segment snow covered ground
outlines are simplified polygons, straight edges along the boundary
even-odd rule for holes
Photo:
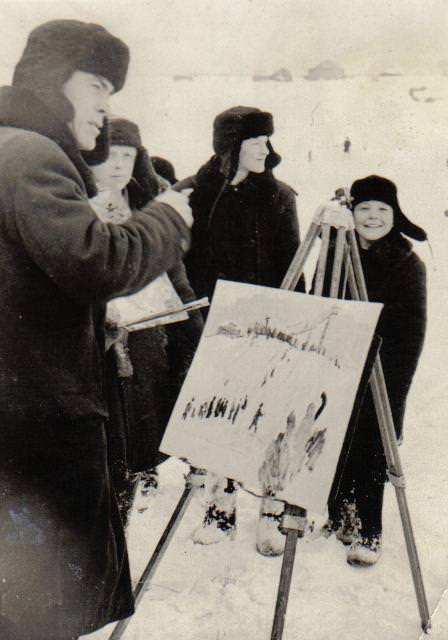
[[[151,79],[151,97],[144,103],[132,96],[118,95],[113,110],[138,120],[151,153],[169,157],[175,164],[179,178],[193,172],[211,155],[211,121],[219,111],[234,104],[252,104],[273,111],[277,128],[272,142],[284,159],[276,174],[300,191],[299,212],[302,231],[306,230],[315,207],[330,196],[335,188],[373,172],[395,179],[404,212],[428,231],[431,244],[415,247],[428,266],[429,308],[427,340],[408,403],[404,443],[400,450],[407,483],[407,495],[433,623],[433,640],[445,640],[448,636],[448,503],[446,492],[448,484],[448,443],[447,334],[448,218],[443,214],[448,207],[448,78],[436,77],[352,78],[344,81],[275,83],[254,83],[248,78],[197,78],[177,83],[167,78]],[[257,499],[240,490],[238,498],[238,534],[236,540],[206,547],[194,545],[190,539],[193,529],[200,524],[203,492],[197,491],[137,611],[124,634],[124,640],[203,640],[269,639],[282,559],[262,557],[255,552],[255,528],[258,510]],[[419,616],[394,491],[389,485],[384,500],[384,554],[375,567],[363,570],[346,565],[344,547],[333,538],[299,541],[284,635],[285,640],[417,640],[420,636]],[[137,497],[128,532],[133,578],[139,577],[183,489],[186,465],[172,458],[161,466],[160,491],[153,497]],[[425,86],[430,102],[417,102],[409,95],[409,88]],[[106,640],[114,627],[110,626],[92,635],[91,640]],[[343,142],[347,134],[353,143],[349,154],[343,153]]]

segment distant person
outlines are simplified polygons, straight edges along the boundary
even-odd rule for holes
[[[87,200],[96,193],[93,177],[81,154],[101,146],[107,156],[107,115],[111,95],[123,88],[129,60],[128,46],[99,25],[72,20],[55,20],[36,27],[30,34],[13,76],[12,85],[0,88],[0,306],[0,603],[0,637],[5,640],[71,640],[133,613],[134,604],[124,534],[108,471],[105,426],[107,412],[104,391],[104,305],[113,297],[133,293],[177,263],[188,245],[191,213],[184,195],[172,193],[151,203],[120,227],[102,223]]]
[[[191,248],[185,259],[189,279],[198,297],[206,296],[212,298],[217,279],[221,279],[274,287],[280,286],[299,245],[299,227],[296,206],[296,194],[292,188],[274,176],[273,170],[280,162],[281,158],[273,149],[270,139],[274,131],[272,114],[253,107],[235,106],[217,115],[213,124],[213,156],[194,176],[187,178],[176,185],[176,189],[194,188],[190,198],[194,219]],[[206,508],[203,527],[195,532],[195,541],[203,543],[217,542],[225,534],[233,537],[236,524],[234,486],[232,480],[212,483],[223,495],[218,498],[214,495]],[[297,291],[304,291],[303,277],[297,285]],[[224,503],[229,506],[229,511],[223,508]]]
[[[151,161],[155,171],[161,177],[167,181],[170,185],[174,185],[178,180],[175,173],[175,169],[172,163],[166,159],[158,156],[151,156]]]
[[[108,353],[108,394],[111,414],[108,424],[109,454],[113,481],[123,522],[126,524],[133,500],[134,488],[138,480],[143,477],[143,491],[157,490],[158,482],[157,466],[163,459],[158,450],[180,387],[188,370],[201,334],[203,324],[201,312],[196,309],[185,321],[156,326],[123,334],[123,343],[118,342]],[[90,202],[98,215],[105,223],[116,224],[125,223],[157,196],[160,186],[151,161],[141,139],[138,125],[124,118],[114,117],[109,119],[110,141],[110,152],[107,160],[91,167],[101,193]],[[149,289],[159,286],[160,308],[164,307],[165,300],[171,292],[179,297],[179,304],[191,302],[196,297],[188,281],[183,263],[180,259],[157,283],[149,283]],[[122,359],[127,352],[130,359],[130,370],[121,371]],[[126,390],[123,395],[119,387],[124,385]]]
[[[343,147],[344,153],[349,154],[350,152],[351,146],[352,144],[349,138],[348,137],[344,140]]]
[[[405,235],[420,242],[427,238],[425,231],[410,221],[400,208],[395,183],[383,177],[372,175],[354,182],[350,191],[354,221],[369,300],[385,304],[376,330],[382,341],[380,353],[397,439],[401,441],[406,400],[422,349],[426,324],[426,282],[425,267]],[[386,480],[386,463],[373,398],[369,387],[358,417],[353,440],[342,475],[339,492],[328,508],[337,538],[348,547],[347,560],[349,564],[360,566],[373,565],[380,557],[382,546],[382,508],[384,488]]]

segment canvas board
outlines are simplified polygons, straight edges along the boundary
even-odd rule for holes
[[[382,306],[378,304],[337,300],[270,288],[225,281],[218,281],[203,336],[171,417],[161,448],[164,453],[186,459],[192,464],[237,480],[249,491],[261,495],[268,489],[278,497],[317,513],[324,511],[364,365]]]

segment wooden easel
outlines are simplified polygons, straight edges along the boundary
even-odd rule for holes
[[[189,475],[187,476],[184,490],[175,508],[169,521],[164,530],[154,551],[138,581],[133,592],[136,609],[143,596],[145,591],[148,587],[149,583],[161,560],[164,552],[173,536],[180,522],[183,515],[192,499],[195,489],[201,486],[204,476],[196,473],[194,469],[190,469]],[[130,617],[121,620],[117,623],[108,639],[110,640],[119,640],[123,635],[132,618]]]
[[[345,266],[346,281],[342,283],[344,290],[347,283],[353,300],[369,301],[354,229],[353,216],[345,205],[348,200],[347,193],[338,193],[336,198],[342,206],[321,207],[316,213],[304,240],[297,251],[281,285],[282,289],[294,290],[303,272],[304,266],[316,239],[321,236],[321,244],[317,267],[314,290],[315,295],[322,295],[329,248],[331,229],[336,229],[336,245],[331,274],[330,297],[337,298],[340,292],[342,267]],[[388,470],[387,474],[395,489],[419,611],[422,631],[428,633],[431,627],[429,611],[405,491],[405,483],[384,375],[379,355],[375,357],[369,382],[372,393]],[[278,590],[271,640],[281,640],[282,637],[297,542],[298,537],[303,537],[306,525],[306,510],[287,504],[279,530],[286,535],[285,548]]]
[[[330,207],[321,207],[316,213],[304,240],[297,251],[285,276],[280,288],[294,290],[303,272],[304,266],[316,240],[320,235],[321,243],[314,288],[315,295],[322,295],[326,270],[331,229],[336,229],[336,243],[331,275],[330,297],[337,298],[342,284],[344,289],[347,284],[353,300],[369,301],[353,224],[353,216],[347,208],[336,203]],[[390,481],[394,487],[399,508],[423,632],[428,633],[431,627],[430,617],[405,491],[405,483],[398,451],[398,446],[381,361],[376,355],[369,381],[377,415]],[[305,509],[286,503],[279,530],[285,535],[285,545],[271,636],[271,640],[282,639],[298,539],[304,536],[307,524]],[[188,476],[185,489],[162,536],[139,581],[134,593],[137,605],[149,584],[150,580],[192,497],[194,489],[202,482],[201,476],[195,477],[194,471]],[[129,622],[130,618],[118,622],[109,640],[120,640]],[[345,281],[341,283],[342,266],[345,266]],[[340,204],[344,204],[343,199],[339,197]]]

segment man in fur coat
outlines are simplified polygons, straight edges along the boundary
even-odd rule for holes
[[[41,25],[31,32],[22,56],[15,69],[12,86],[0,88],[0,352],[0,603],[0,637],[4,640],[71,640],[134,612],[125,541],[108,471],[104,421],[107,415],[103,393],[104,305],[112,297],[133,293],[177,263],[188,245],[191,216],[185,195],[176,193],[158,198],[122,225],[107,225],[97,218],[87,199],[95,194],[94,180],[81,154],[100,146],[107,155],[106,117],[110,95],[123,87],[130,55],[127,46],[100,26],[71,20],[58,20]]]

